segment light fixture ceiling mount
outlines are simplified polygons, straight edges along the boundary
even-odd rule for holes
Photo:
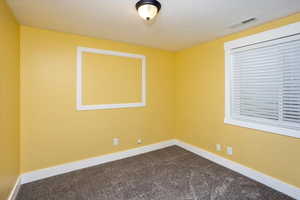
[[[148,21],[152,19],[157,15],[161,8],[161,5],[159,1],[155,0],[141,0],[136,3],[136,8],[141,18]]]

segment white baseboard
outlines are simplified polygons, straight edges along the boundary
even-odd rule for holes
[[[178,140],[169,140],[167,141],[145,146],[124,151],[101,156],[87,159],[75,162],[65,164],[43,169],[38,170],[30,172],[23,174],[21,180],[21,184],[23,184],[35,181],[49,177],[62,174],[73,171],[109,162],[145,153],[160,149],[174,145],[176,145],[207,159],[218,164],[237,172],[247,177],[270,187],[285,194],[298,200],[300,200],[300,188],[299,188],[267,175],[225,158],[207,151],[195,146],[183,142]],[[18,188],[20,184],[16,184],[15,188]],[[12,192],[14,195],[18,189],[14,189],[15,192]],[[13,198],[9,198],[9,200],[13,200]]]
[[[53,176],[58,175],[77,170],[98,165],[101,164],[129,157],[141,154],[160,149],[170,146],[175,145],[175,140],[169,140],[162,142],[158,143],[140,147],[124,151],[118,152],[97,157],[87,159],[79,161],[69,163],[52,167],[38,170],[26,173],[25,172],[22,176],[21,183],[23,184],[39,180]]]
[[[19,176],[18,179],[17,179],[15,184],[11,192],[10,193],[10,194],[7,200],[15,200],[16,197],[19,191],[21,184],[21,176]]]
[[[289,196],[298,200],[300,200],[300,189],[295,186],[286,183],[282,181],[262,173],[230,160],[207,151],[195,146],[183,142],[178,140],[175,140],[175,144],[187,150],[207,159],[218,164],[230,169],[256,181],[268,186]]]

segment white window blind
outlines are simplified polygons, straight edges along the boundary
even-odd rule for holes
[[[247,122],[252,122],[268,126],[285,128],[300,131],[300,35],[291,36],[238,48],[231,50],[230,54],[230,114],[232,119]]]

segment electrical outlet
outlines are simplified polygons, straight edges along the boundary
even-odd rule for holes
[[[137,142],[137,144],[141,144],[142,143],[142,139],[138,139]]]
[[[115,146],[119,145],[119,138],[113,138],[113,145]]]
[[[227,146],[227,154],[229,155],[233,155],[233,148],[229,146]]]
[[[221,144],[216,144],[216,149],[217,151],[221,151],[222,149]]]

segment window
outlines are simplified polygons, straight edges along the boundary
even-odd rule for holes
[[[226,110],[225,123],[276,133],[300,138],[300,23],[296,23],[288,26],[258,34],[237,40],[225,43],[226,75]]]

